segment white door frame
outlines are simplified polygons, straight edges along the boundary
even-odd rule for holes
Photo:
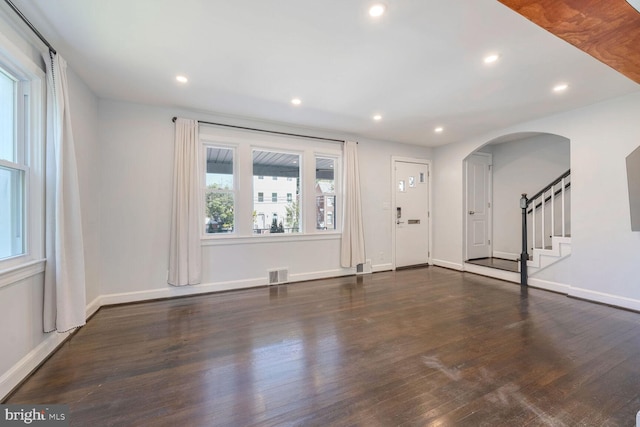
[[[389,220],[390,222],[392,233],[391,251],[392,257],[392,269],[396,271],[396,215],[395,211],[396,199],[396,194],[395,190],[396,186],[395,179],[395,162],[402,162],[413,163],[427,165],[428,170],[427,179],[428,203],[428,256],[427,261],[429,265],[432,265],[432,243],[433,239],[432,226],[432,218],[430,214],[432,210],[432,192],[430,175],[432,170],[432,164],[431,160],[420,158],[416,158],[396,156],[391,156],[391,187],[390,185],[392,199],[391,203]]]
[[[492,207],[488,211],[488,217],[487,221],[488,227],[487,233],[488,237],[491,242],[491,252],[490,256],[493,256],[493,184],[492,155],[491,153],[477,152],[473,152],[463,160],[463,166],[463,229],[463,262],[469,260],[467,246],[468,248],[468,239],[467,226],[468,222],[467,217],[468,208],[467,203],[468,198],[467,191],[467,161],[470,156],[475,155],[485,157],[489,159],[490,166],[488,174],[488,200]]]

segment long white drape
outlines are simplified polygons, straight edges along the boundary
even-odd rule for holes
[[[174,286],[180,286],[197,284],[201,282],[201,252],[200,237],[201,229],[204,225],[204,211],[200,211],[201,201],[201,193],[200,189],[201,169],[199,151],[198,121],[178,118],[175,123],[173,203],[171,223],[170,244],[169,276],[168,283]]]
[[[68,87],[66,71],[66,61],[57,54],[50,53],[44,56],[47,69],[47,123],[46,146],[46,256],[47,260],[45,269],[43,325],[45,332],[57,331],[64,332],[85,324],[85,275],[84,250],[78,178],[68,98]]]
[[[365,262],[364,234],[363,229],[359,174],[359,167],[357,149],[357,143],[352,141],[346,141],[344,145],[344,210],[343,227],[341,243],[341,266],[346,268],[353,267]]]

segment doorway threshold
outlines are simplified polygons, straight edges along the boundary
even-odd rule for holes
[[[515,272],[519,272],[519,268],[518,261],[514,260],[509,260],[500,258],[489,257],[485,258],[482,258],[465,261],[467,263],[506,271]]]

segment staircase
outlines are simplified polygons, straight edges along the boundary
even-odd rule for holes
[[[524,286],[528,285],[528,278],[535,275],[551,265],[571,255],[570,218],[570,169],[529,199],[525,193],[519,201],[522,212],[522,252],[519,259],[520,284]]]

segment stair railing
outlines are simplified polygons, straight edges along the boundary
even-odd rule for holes
[[[520,257],[520,282],[522,286],[527,286],[528,273],[527,268],[527,262],[529,258],[528,249],[528,237],[527,218],[528,214],[532,214],[532,249],[537,249],[536,240],[537,233],[536,226],[536,211],[540,209],[540,244],[539,248],[543,249],[545,246],[547,232],[546,228],[547,216],[546,207],[549,206],[550,210],[550,228],[551,236],[558,235],[566,238],[566,218],[565,209],[566,191],[570,186],[570,170],[568,170],[533,196],[527,199],[527,194],[523,192],[520,202],[520,207],[522,211],[522,251]],[[561,223],[560,232],[556,234],[556,224],[555,220],[556,212],[556,198],[560,197],[560,221]]]

